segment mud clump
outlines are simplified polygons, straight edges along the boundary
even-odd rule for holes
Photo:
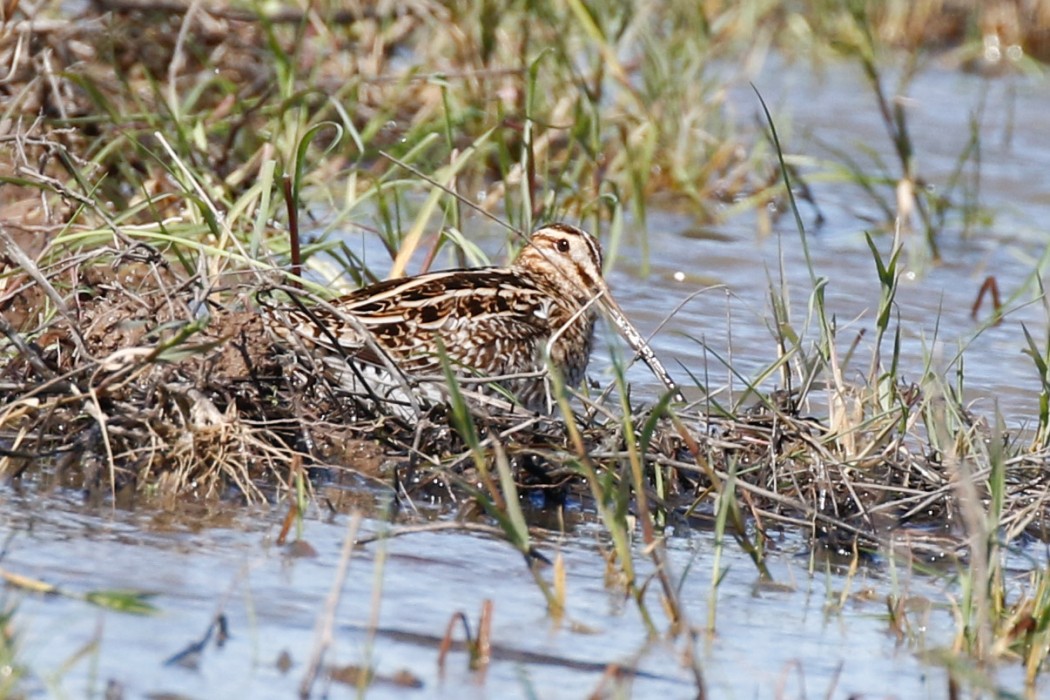
[[[37,285],[28,285],[8,298],[4,312],[11,332],[17,333],[26,352],[8,359],[3,374],[13,391],[3,416],[4,448],[12,454],[50,454],[61,467],[61,483],[116,491],[139,484],[159,485],[166,495],[193,493],[216,496],[232,486],[247,497],[261,496],[256,479],[285,473],[295,435],[294,421],[281,430],[271,429],[271,422],[292,418],[280,400],[282,373],[279,357],[263,321],[246,296],[213,301],[191,280],[178,279],[163,263],[155,262],[92,262],[78,269],[63,309],[57,309]]]

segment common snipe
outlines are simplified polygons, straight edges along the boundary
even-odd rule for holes
[[[291,310],[284,337],[327,351],[325,362],[344,389],[382,403],[387,409],[407,417],[420,399],[441,400],[447,396],[443,362],[452,368],[462,392],[475,404],[510,405],[510,395],[531,412],[551,410],[547,356],[569,387],[582,382],[593,344],[595,320],[601,308],[670,391],[678,389],[637,330],[631,325],[610,294],[602,275],[602,251],[596,238],[573,226],[557,223],[536,230],[510,266],[443,271],[384,281],[358,290],[329,304]]]

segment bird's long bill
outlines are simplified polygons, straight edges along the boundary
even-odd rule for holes
[[[611,319],[628,343],[669,391],[673,392],[675,400],[684,402],[684,398],[676,384],[644,338],[628,319],[622,309],[613,298],[606,286],[602,284],[602,288],[597,300],[607,316]]]

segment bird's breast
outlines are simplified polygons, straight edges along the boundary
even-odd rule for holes
[[[550,333],[544,351],[549,351],[552,363],[558,368],[568,386],[576,387],[582,382],[592,349],[596,316],[593,310],[574,305],[553,304],[548,311]]]

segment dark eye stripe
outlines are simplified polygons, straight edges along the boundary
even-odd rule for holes
[[[603,260],[603,255],[599,243],[595,237],[582,231],[577,230],[579,236],[585,240],[589,248],[591,259],[596,269],[600,272],[602,268]]]
[[[585,268],[581,266],[577,266],[576,271],[577,275],[579,276],[584,289],[587,290],[594,290],[597,286],[596,282]]]
[[[588,234],[584,234],[585,238],[586,238],[591,252],[591,256],[597,270],[601,272],[603,265],[603,254],[599,244],[596,238]]]

